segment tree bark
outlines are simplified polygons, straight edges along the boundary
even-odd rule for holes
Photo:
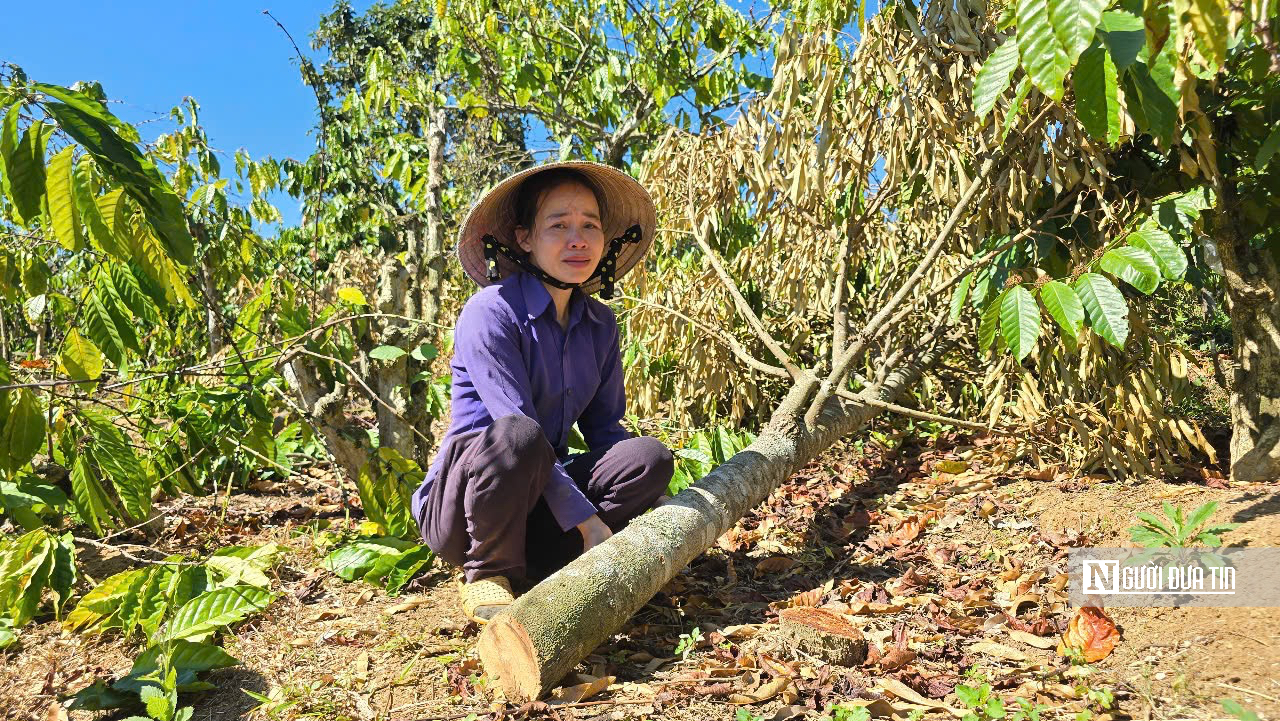
[[[1237,211],[1234,189],[1229,184],[1222,193],[1216,239],[1226,282],[1226,295],[1233,335],[1235,365],[1231,387],[1230,402],[1232,433],[1230,448],[1231,478],[1237,481],[1268,481],[1280,478],[1280,299],[1280,267],[1269,248],[1256,248],[1238,231],[1242,226]]]
[[[752,444],[666,504],[647,513],[522,596],[508,610],[488,623],[479,640],[479,655],[488,675],[500,685],[509,699],[522,702],[539,698],[590,652],[617,630],[682,568],[710,546],[752,508],[760,503],[785,479],[840,438],[863,428],[880,410],[838,398],[828,399],[811,430],[806,430],[802,419],[817,382],[808,376],[794,386],[775,411],[767,427]],[[917,365],[890,373],[883,387],[862,392],[867,396],[891,402],[940,358],[948,344],[944,342],[922,356]]]
[[[445,127],[446,118],[444,108],[435,108],[430,118],[428,145],[427,204],[423,214],[425,222],[425,243],[422,261],[425,277],[421,290],[422,300],[420,317],[428,323],[436,323],[439,319],[440,297],[443,292],[447,259],[444,249],[443,189],[444,185]]]

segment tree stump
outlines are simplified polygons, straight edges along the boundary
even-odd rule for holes
[[[781,610],[779,614],[782,644],[789,653],[799,651],[829,663],[844,666],[860,665],[867,657],[867,642],[858,629],[842,615],[823,609],[808,607],[796,607]]]

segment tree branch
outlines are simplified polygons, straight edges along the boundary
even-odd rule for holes
[[[753,369],[771,376],[783,378],[790,378],[789,374],[785,368],[768,364],[758,359],[752,355],[728,333],[715,329],[692,318],[676,310],[663,305],[632,296],[622,295],[619,300],[629,301],[660,310],[683,320],[728,347],[740,360]]]
[[[842,383],[852,364],[865,350],[870,341],[883,329],[885,323],[909,295],[936,261],[942,250],[949,241],[951,234],[971,204],[989,188],[988,179],[997,162],[999,155],[991,155],[982,165],[973,181],[956,204],[936,239],[913,272],[884,307],[869,321],[857,340],[843,351],[829,376],[822,381],[805,415],[806,426],[816,422],[823,406],[833,393],[833,389]]]
[[[788,374],[794,380],[800,380],[801,370],[791,360],[775,338],[768,332],[760,318],[756,315],[737,286],[720,261],[718,254],[709,245],[707,238],[711,231],[711,222],[709,218],[704,220],[694,233],[695,240],[731,296],[738,311],[744,318],[760,340],[781,364]]]

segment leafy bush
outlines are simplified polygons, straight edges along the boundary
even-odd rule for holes
[[[191,563],[177,556],[150,567],[126,571],[107,578],[84,596],[63,624],[67,630],[100,633],[115,629],[127,637],[138,631],[147,639],[147,649],[138,656],[129,672],[115,681],[96,680],[92,685],[73,695],[72,709],[97,710],[143,706],[156,721],[182,721],[189,716],[189,709],[178,710],[178,693],[211,689],[212,685],[198,679],[199,673],[235,665],[239,662],[211,641],[219,631],[266,608],[277,595],[267,588],[271,580],[265,575],[279,560],[282,550],[273,543],[258,547],[238,546],[221,549],[202,563]]]
[[[1220,534],[1238,527],[1236,523],[1206,525],[1219,504],[1211,501],[1202,505],[1187,515],[1182,507],[1175,507],[1165,501],[1162,506],[1164,519],[1148,512],[1140,512],[1136,515],[1143,523],[1128,528],[1132,540],[1147,548],[1186,548],[1198,545],[1219,548],[1222,544]]]
[[[362,538],[341,546],[326,556],[324,566],[346,581],[360,580],[385,587],[391,596],[395,596],[414,578],[430,569],[435,556],[428,547],[398,538],[385,536],[373,538]]]
[[[748,431],[733,431],[721,426],[712,429],[696,431],[689,439],[685,447],[674,451],[676,460],[674,473],[668,487],[668,494],[674,496],[702,478],[718,466],[746,447],[754,440],[755,436]]]

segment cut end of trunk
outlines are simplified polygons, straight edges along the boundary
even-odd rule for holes
[[[867,652],[867,642],[859,630],[843,616],[824,609],[805,607],[782,609],[779,614],[781,634],[784,646],[792,652],[797,651],[814,656],[828,663],[845,666],[859,665],[865,660]]]
[[[499,684],[509,701],[520,703],[536,700],[542,691],[542,672],[534,646],[522,624],[508,613],[501,613],[485,625],[478,642],[478,653],[485,669],[491,678]]]

